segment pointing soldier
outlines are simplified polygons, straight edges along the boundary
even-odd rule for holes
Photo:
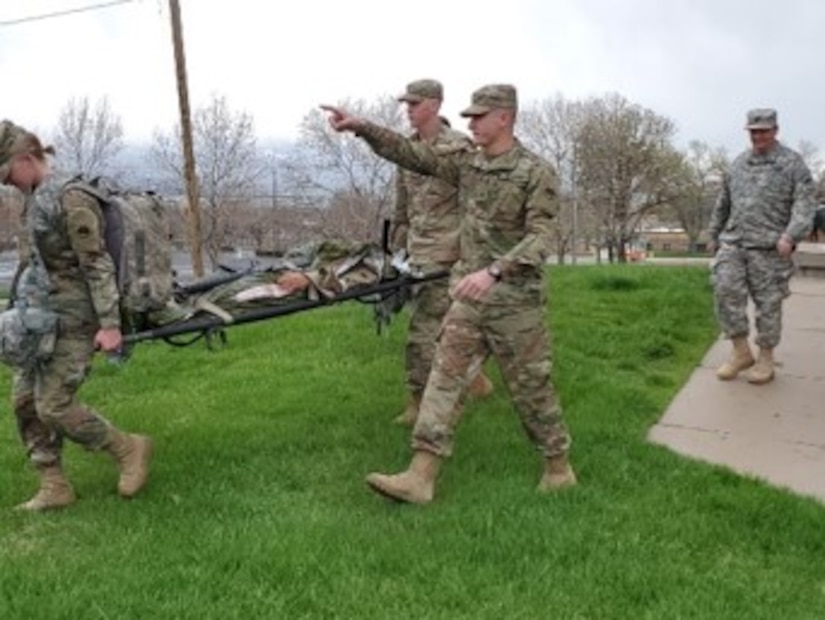
[[[356,132],[380,155],[416,172],[436,176],[459,188],[462,216],[459,260],[453,268],[451,282],[452,302],[442,325],[433,368],[423,395],[419,416],[412,433],[413,456],[407,470],[395,475],[372,473],[366,479],[372,490],[402,502],[427,503],[433,499],[436,477],[443,460],[452,453],[454,428],[458,420],[454,410],[467,381],[467,371],[475,359],[489,355],[495,357],[526,432],[544,458],[544,470],[538,488],[543,492],[574,485],[577,481],[568,460],[569,438],[550,378],[551,363],[549,339],[544,322],[545,293],[544,264],[549,252],[550,229],[558,208],[555,173],[548,163],[525,148],[514,135],[517,106],[516,89],[509,84],[491,84],[474,91],[471,106],[464,110],[476,147],[442,154],[426,143],[412,140],[331,106],[324,106],[334,130]]]

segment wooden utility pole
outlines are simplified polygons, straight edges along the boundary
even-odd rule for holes
[[[181,14],[179,0],[169,0],[179,102],[185,178],[188,206],[187,212],[189,225],[189,236],[193,273],[196,278],[202,277],[204,273],[202,253],[202,239],[198,182],[196,174],[191,122],[191,115],[189,102]]]

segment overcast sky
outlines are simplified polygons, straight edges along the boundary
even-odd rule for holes
[[[825,151],[825,88],[822,71],[825,43],[825,3],[821,0],[554,0],[415,0],[407,3],[388,0],[181,0],[192,107],[204,106],[213,94],[226,96],[231,109],[252,114],[259,138],[293,139],[303,116],[318,103],[399,93],[408,80],[432,76],[445,83],[445,112],[459,129],[466,126],[456,113],[468,103],[472,89],[489,82],[515,83],[522,102],[563,95],[570,100],[616,93],[676,122],[679,145],[696,139],[737,152],[746,146],[743,117],[749,107],[776,107],[780,112],[781,138],[792,147],[804,139]],[[55,127],[60,110],[71,97],[109,98],[112,109],[123,120],[127,141],[147,140],[155,128],[170,130],[178,112],[167,0],[137,0],[130,3],[48,19],[0,25],[0,115],[46,134]],[[112,0],[1,0],[0,23]]]

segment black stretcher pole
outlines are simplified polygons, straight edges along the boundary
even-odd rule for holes
[[[219,317],[211,315],[196,317],[183,321],[124,335],[124,344],[130,344],[147,340],[166,338],[184,334],[207,331],[215,328],[226,327],[269,319],[321,307],[325,307],[341,302],[394,291],[400,288],[449,276],[449,270],[444,270],[416,277],[405,276],[381,282],[369,287],[360,287],[346,291],[334,297],[315,300],[299,300],[281,305],[275,305],[247,310],[234,317],[232,322],[227,322]]]

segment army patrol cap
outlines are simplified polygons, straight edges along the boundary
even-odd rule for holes
[[[766,109],[752,109],[747,114],[747,120],[746,129],[750,130],[755,129],[773,129],[778,126],[777,119],[777,110],[764,108]]]
[[[459,114],[463,117],[467,117],[480,116],[486,114],[494,109],[517,109],[517,95],[515,87],[509,84],[492,84],[484,86],[473,92],[471,101],[471,105]]]
[[[11,169],[11,161],[14,156],[22,153],[28,148],[27,143],[30,143],[31,134],[27,130],[7,119],[0,121],[0,184],[5,183],[8,179]],[[49,148],[46,152],[53,152]]]
[[[443,100],[443,89],[442,85],[439,81],[431,79],[420,79],[407,84],[405,92],[398,96],[398,101],[409,103],[419,103],[426,99],[434,99]]]
[[[20,147],[21,138],[25,136],[25,130],[24,130],[7,119],[0,122],[0,183],[5,183],[11,170],[10,160],[16,153]]]

